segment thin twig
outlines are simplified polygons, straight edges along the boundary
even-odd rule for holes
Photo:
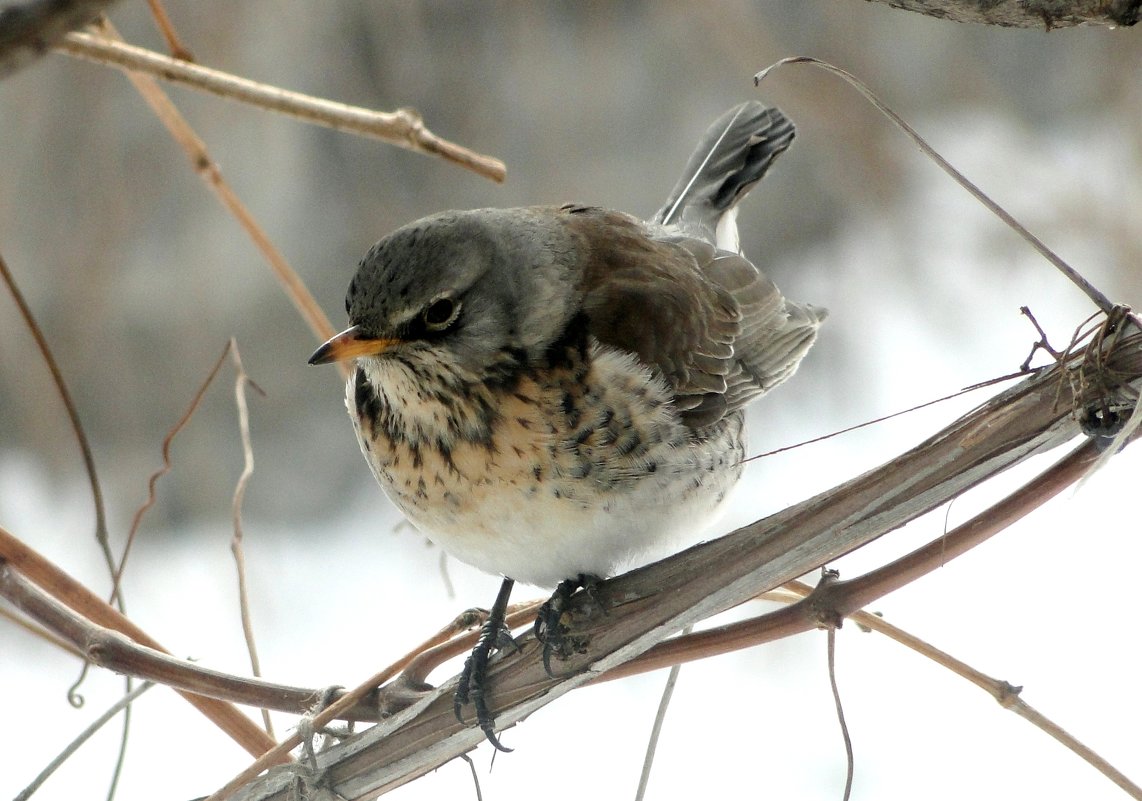
[[[324,690],[279,684],[245,676],[227,674],[134,641],[111,628],[99,625],[68,607],[50,603],[51,596],[27,582],[13,580],[0,587],[0,593],[50,632],[62,634],[65,639],[52,641],[96,665],[119,673],[157,682],[176,690],[204,697],[297,714],[307,713],[323,695]],[[341,720],[375,722],[384,714],[399,711],[424,696],[427,675],[436,666],[449,658],[471,650],[478,632],[474,631],[487,616],[482,610],[468,610],[419,646],[415,658],[396,664],[401,673],[398,682],[391,682],[364,697],[361,701],[338,714]],[[507,625],[513,628],[534,621],[536,611],[543,600],[510,606]],[[341,697],[343,690],[330,693],[325,705]]]
[[[91,490],[95,514],[95,538],[110,576],[115,580],[116,574],[114,559],[110,547],[105,504],[92,450],[84,429],[76,406],[58,365],[44,335],[7,266],[6,260],[0,254],[0,273],[53,379],[58,394],[65,408],[78,443]],[[68,689],[66,696],[68,701],[73,707],[80,708],[84,703],[84,696],[78,691],[87,677],[88,664],[85,660],[76,679]],[[125,611],[125,602],[120,593],[116,602],[121,611]],[[124,747],[130,719],[129,713],[125,716]],[[124,752],[121,748],[116,765],[121,767]],[[116,783],[119,770],[117,766],[115,774]]]
[[[262,676],[250,611],[250,604],[243,544],[244,534],[242,524],[241,509],[247,484],[254,470],[254,457],[249,429],[248,406],[245,391],[247,384],[258,389],[245,372],[236,341],[231,339],[228,346],[235,371],[235,400],[238,412],[240,435],[244,459],[243,469],[236,484],[232,502],[232,515],[233,533],[231,549],[236,565],[239,595],[241,623],[251,665],[252,674],[256,677]],[[265,730],[271,738],[276,739],[268,709],[262,708],[262,713]]]
[[[118,595],[120,585],[127,561],[145,513],[153,506],[157,498],[156,488],[158,480],[167,474],[173,467],[171,456],[171,449],[174,439],[190,421],[225,360],[231,345],[227,343],[222,352],[211,368],[203,382],[199,386],[188,407],[164,437],[161,447],[162,466],[151,474],[148,480],[148,496],[142,505],[136,509],[118,565],[114,573],[113,587],[109,602],[113,603]]]
[[[15,796],[14,801],[27,801],[49,777],[89,739],[121,710],[129,709],[130,704],[155,684],[151,682],[144,682],[135,689],[119,699],[66,746],[41,772],[31,783]]]
[[[79,446],[92,494],[95,514],[95,537],[103,556],[110,575],[115,576],[114,558],[110,549],[104,499],[90,444],[79,416],[78,410],[48,343],[31,310],[19,289],[2,255],[0,255],[0,274],[26,325],[35,342],[44,363],[50,372],[58,394],[64,406]]]
[[[1105,295],[1034,235],[1013,216],[955,168],[930,145],[907,123],[873,93],[871,89],[852,74],[827,62],[811,57],[789,57],[780,60],[757,73],[753,79],[757,86],[767,75],[783,65],[809,64],[841,78],[853,87],[871,104],[911,139],[923,153],[980,203],[1015,232],[1078,287],[1100,310],[1109,315],[1115,305]]]
[[[461,754],[459,758],[463,760],[469,768],[472,778],[477,801],[483,801],[482,793],[479,781],[474,762],[468,754]]]
[[[1134,799],[1142,799],[1142,789],[1089,747],[1025,702],[1021,695],[1022,689],[1002,680],[995,679],[907,632],[887,622],[879,616],[863,611],[850,616],[854,622],[882,634],[922,655],[987,692],[1003,707],[1019,715],[1052,737],[1104,775]]]
[[[1022,688],[992,677],[886,621],[879,615],[861,610],[844,615],[862,628],[879,633],[927,658],[990,694],[1001,706],[1018,714],[1054,738],[1099,771],[1135,799],[1142,799],[1142,789],[1096,753],[1022,700]],[[818,590],[799,581],[786,583],[780,590],[766,594],[766,599],[786,603],[791,600],[805,602],[820,594]],[[845,582],[839,582],[828,589],[830,593],[842,587]],[[817,598],[816,605],[828,606],[828,599]]]
[[[887,622],[879,615],[861,610],[844,615],[863,629],[879,633],[916,652],[987,692],[1003,707],[1016,713],[1051,736],[1108,778],[1135,799],[1142,799],[1142,789],[1099,755],[1025,702],[1021,696],[1022,688],[989,676],[915,636]],[[784,584],[779,590],[764,594],[763,599],[797,606],[811,601],[820,591],[799,581]],[[817,598],[816,606],[828,606],[828,599]],[[843,582],[830,586],[830,593],[842,586]],[[834,613],[840,614],[839,610],[833,609]]]
[[[1034,374],[1035,370],[1024,365],[1019,371],[980,382],[940,397],[903,409],[815,437],[741,459],[741,464],[768,457],[823,441],[908,414],[970,393],[979,389],[993,386],[1014,379]]]
[[[635,801],[643,801],[648,784],[657,746],[659,741],[663,724],[681,668],[681,664],[675,664],[670,670],[660,700],[650,735],[648,740],[638,786],[635,797]],[[679,636],[685,636],[691,633],[693,625],[686,627]]]
[[[311,717],[308,727],[315,731],[343,715],[380,686],[384,684],[401,672],[419,656],[451,638],[458,627],[468,628],[469,616],[462,615],[423,643],[361,683],[355,688],[343,694],[334,702]],[[302,741],[299,735],[293,734],[257,759],[237,776],[204,801],[223,801],[267,768],[273,765]]]
[[[848,801],[851,795],[854,773],[854,757],[850,733],[845,719],[842,702],[836,678],[835,660],[836,640],[836,626],[828,626],[827,631],[827,664],[829,680],[838,720],[842,735],[846,757],[846,777],[843,800]]]
[[[166,56],[146,49],[81,32],[72,32],[54,47],[59,52],[119,68],[132,75],[141,73],[294,117],[301,120],[339,130],[372,137],[393,145],[424,154],[434,155],[497,182],[504,181],[506,170],[502,161],[476,152],[439,137],[427,129],[418,113],[411,109],[401,109],[395,112],[379,112],[290,91]]]
[[[1097,753],[1025,702],[1017,696],[1008,708],[1013,712],[1027,720],[1086,761],[1134,799],[1142,799],[1142,788],[1133,782]]]
[[[421,686],[427,683],[428,676],[435,668],[452,658],[470,651],[479,635],[478,628],[486,617],[486,610],[469,610],[469,612],[479,612],[483,616],[478,620],[463,615],[451,624],[451,632],[458,635],[440,639],[432,646],[422,650],[402,668],[402,679],[412,686]],[[534,623],[537,612],[546,600],[535,600],[510,605],[505,620],[505,625],[513,630],[523,625]],[[462,620],[468,623],[462,627],[457,625]]]
[[[118,786],[123,774],[127,749],[130,737],[133,708],[129,703],[123,709],[123,724],[120,734],[120,739],[116,759],[109,784],[106,797],[107,801],[114,801]],[[125,696],[130,697],[134,692],[134,681],[132,677],[125,677]]]
[[[167,44],[171,57],[182,61],[195,62],[194,56],[179,38],[161,0],[147,0],[149,6],[156,25]]]

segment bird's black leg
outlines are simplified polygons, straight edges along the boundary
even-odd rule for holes
[[[566,658],[571,645],[565,640],[568,628],[563,621],[563,616],[568,607],[571,596],[581,587],[602,608],[594,593],[600,580],[598,576],[580,573],[577,577],[560,582],[552,596],[540,609],[534,627],[535,637],[544,644],[543,657],[544,668],[549,676],[554,677],[550,662],[553,650]]]
[[[514,646],[515,642],[505,624],[506,609],[514,583],[513,579],[505,578],[487,619],[481,628],[481,633],[476,645],[465,662],[454,697],[454,711],[458,720],[463,722],[462,707],[471,700],[475,708],[477,722],[491,744],[498,750],[508,752],[513,750],[502,745],[495,734],[495,721],[488,708],[485,696],[488,663],[493,652],[509,646]]]

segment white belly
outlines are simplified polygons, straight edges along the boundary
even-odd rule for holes
[[[364,364],[365,374],[389,423],[363,432],[354,409],[354,378],[349,381],[348,402],[366,458],[387,495],[426,536],[453,556],[490,573],[545,587],[582,574],[609,576],[636,561],[667,553],[680,539],[692,539],[707,528],[740,474],[743,450],[741,413],[729,416],[700,439],[677,420],[666,385],[639,370],[631,357],[606,349],[597,349],[587,378],[573,386],[543,386],[528,377],[492,401],[497,412],[492,443],[433,440],[424,434],[443,413],[403,384],[410,380],[397,366]]]

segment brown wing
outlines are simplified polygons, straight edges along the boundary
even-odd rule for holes
[[[591,253],[582,277],[583,308],[588,318],[590,332],[599,342],[635,353],[645,363],[659,370],[674,390],[676,404],[684,423],[696,430],[712,424],[790,377],[812,342],[824,312],[786,302],[774,284],[742,256],[718,250],[709,243],[682,235],[654,234],[644,224],[624,214],[585,207],[566,207],[569,225],[588,241]]]

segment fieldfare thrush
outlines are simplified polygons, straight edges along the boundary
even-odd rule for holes
[[[718,119],[705,134],[664,206],[649,222],[603,208],[575,205],[443,212],[408,224],[372,246],[361,262],[345,298],[350,327],[318,348],[310,363],[354,360],[345,400],[364,455],[387,496],[427,537],[458,559],[505,579],[477,646],[465,666],[456,695],[456,714],[471,699],[478,723],[494,746],[501,748],[483,690],[491,652],[513,642],[502,621],[514,580],[559,588],[537,622],[536,632],[546,643],[560,639],[560,612],[572,592],[707,526],[742,472],[744,407],[792,375],[815,339],[825,310],[791,302],[740,252],[735,207],[792,141],[795,127],[781,112],[754,101],[737,106]]]

